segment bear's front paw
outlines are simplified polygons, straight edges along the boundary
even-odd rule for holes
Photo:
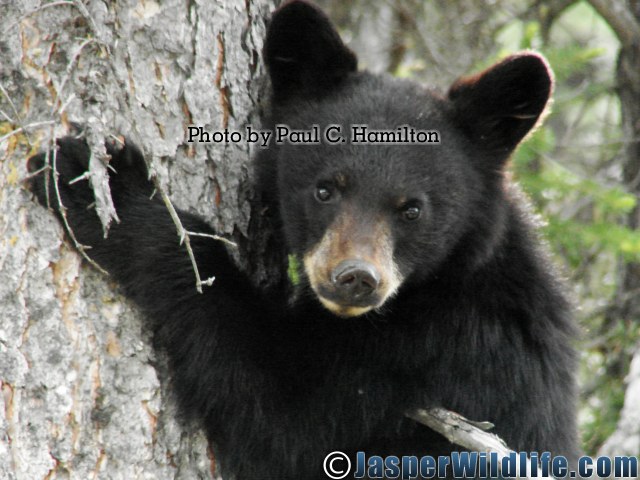
[[[85,141],[74,137],[66,137],[57,140],[57,146],[55,150],[39,153],[28,160],[27,167],[32,176],[29,181],[30,187],[42,205],[49,206],[57,210],[60,204],[68,206],[84,203],[86,207],[94,200],[88,182],[81,180],[87,170],[90,151]]]
[[[28,169],[32,174],[29,184],[40,203],[58,210],[61,203],[67,209],[87,208],[94,200],[87,174],[90,155],[90,150],[85,140],[69,136],[57,140],[56,150],[37,154],[28,160]],[[148,177],[148,171],[143,157],[139,149],[133,144],[120,137],[111,137],[104,143],[109,157],[109,182],[113,198],[117,208],[120,201],[129,193],[150,196],[154,188]]]
[[[113,190],[124,189],[131,193],[141,193],[147,196],[151,195],[154,189],[152,182],[149,179],[149,174],[145,160],[139,148],[133,143],[124,137],[118,136],[110,136],[105,142],[107,152],[111,159],[109,163],[110,169],[110,185]]]

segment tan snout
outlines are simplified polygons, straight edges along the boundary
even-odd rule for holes
[[[393,246],[388,225],[385,221],[367,221],[351,211],[345,211],[331,224],[318,244],[305,254],[303,261],[306,274],[314,291],[323,305],[334,314],[344,317],[352,317],[361,315],[381,306],[395,293],[401,282],[401,278],[393,259]]]

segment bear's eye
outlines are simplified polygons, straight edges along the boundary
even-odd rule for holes
[[[332,197],[332,193],[330,189],[328,187],[324,186],[318,186],[315,191],[315,198],[320,202],[325,203],[323,202],[328,202]]]
[[[402,218],[407,221],[414,221],[419,218],[421,214],[421,210],[419,206],[415,205],[406,205],[401,211]]]

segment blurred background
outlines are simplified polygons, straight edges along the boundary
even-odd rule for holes
[[[591,1],[556,0],[426,1],[419,0],[355,1],[323,0],[319,3],[328,11],[351,47],[360,55],[361,67],[402,77],[409,77],[446,89],[458,76],[480,70],[510,53],[530,48],[544,53],[555,72],[556,84],[553,107],[544,124],[520,147],[512,161],[514,175],[530,197],[543,222],[543,232],[571,286],[583,335],[578,348],[581,353],[580,423],[584,450],[589,454],[603,453],[636,455],[640,454],[640,375],[637,358],[631,373],[632,358],[639,356],[640,322],[640,244],[638,196],[640,189],[640,52],[638,45],[640,26],[640,2],[632,0]]]

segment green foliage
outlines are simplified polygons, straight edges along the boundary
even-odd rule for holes
[[[618,419],[618,413],[621,409],[624,403],[625,388],[624,383],[615,378],[603,376],[601,381],[598,385],[598,391],[599,395],[592,398],[595,402],[586,409],[586,419],[581,422],[580,428],[582,435],[584,451],[591,454],[595,454],[604,441],[615,431]]]
[[[541,211],[550,212],[547,216],[546,235],[557,251],[563,253],[572,268],[578,267],[585,257],[585,252],[601,251],[623,256],[630,261],[640,261],[640,232],[628,228],[619,223],[623,215],[629,213],[636,205],[636,198],[617,186],[606,186],[592,178],[584,178],[555,162],[548,160],[548,154],[554,151],[555,139],[550,128],[544,127],[536,131],[514,156],[513,163],[517,178]],[[559,205],[568,205],[568,208],[554,208]]]
[[[298,258],[292,254],[288,254],[288,265],[287,274],[290,281],[292,285],[297,286],[300,281],[300,275],[299,271],[300,267],[300,262]]]
[[[581,421],[581,429],[584,451],[590,454],[595,454],[604,441],[616,430],[618,419],[618,412],[623,408],[625,397],[625,385],[618,375],[609,375],[613,371],[622,371],[623,377],[628,372],[626,367],[631,356],[636,347],[636,342],[640,335],[640,324],[619,322],[602,334],[601,338],[591,341],[591,348],[584,350],[581,365],[581,375],[584,380],[585,397],[580,413]],[[626,354],[622,356],[613,354],[612,348]]]
[[[564,82],[568,80],[577,73],[582,72],[592,67],[592,61],[606,53],[605,49],[596,47],[594,48],[586,48],[576,45],[568,45],[561,48],[555,48],[545,49],[545,53],[554,71],[556,82]]]
[[[501,44],[500,57],[522,48],[533,48],[542,52],[550,62],[556,77],[555,104],[544,124],[521,146],[512,159],[514,175],[545,219],[544,233],[558,257],[565,262],[581,309],[579,321],[588,333],[580,347],[582,355],[580,382],[582,386],[580,424],[585,452],[594,454],[615,429],[624,400],[625,386],[623,380],[632,348],[640,337],[639,329],[610,308],[615,302],[619,279],[616,273],[622,262],[640,262],[640,232],[626,227],[626,218],[637,206],[637,198],[620,187],[620,161],[623,150],[619,101],[614,90],[616,42],[605,22],[581,1],[556,20],[544,39],[541,24],[532,19],[515,19],[507,23],[497,37]]]

